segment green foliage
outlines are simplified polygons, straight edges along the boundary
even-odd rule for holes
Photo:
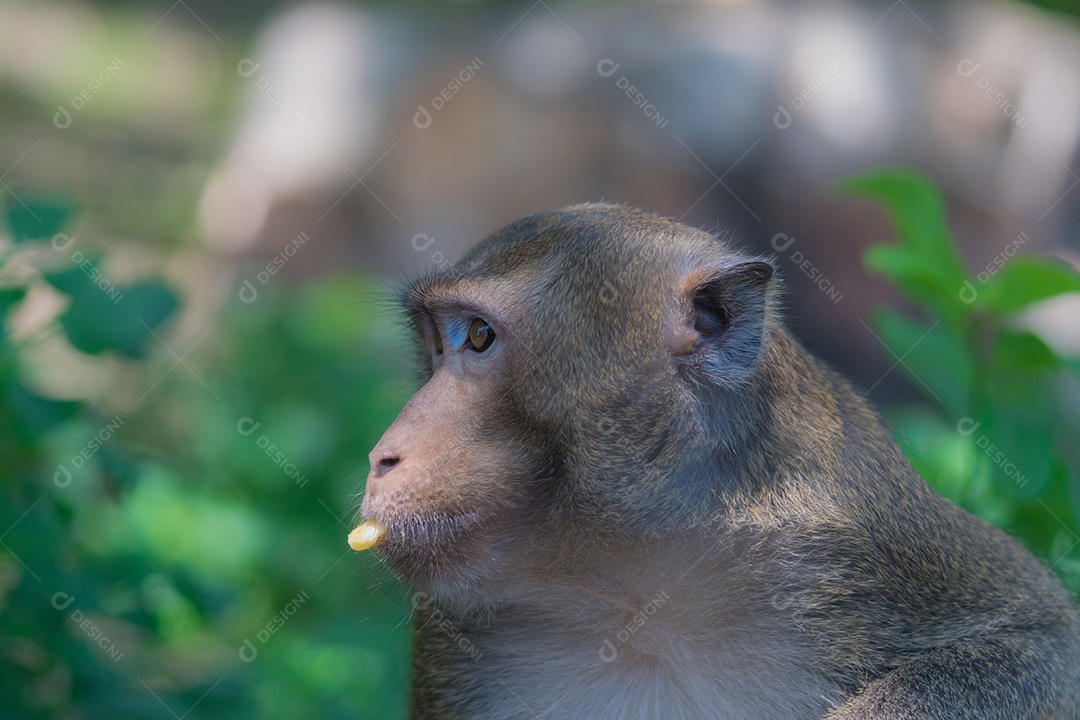
[[[55,198],[27,203],[42,222],[8,204],[7,227],[0,226],[0,715],[6,717],[275,718],[313,717],[392,718],[403,716],[408,667],[407,597],[373,556],[352,554],[345,544],[369,449],[400,407],[407,391],[393,360],[401,334],[376,316],[369,298],[379,290],[362,277],[335,278],[289,294],[264,284],[253,304],[235,300],[190,338],[175,338],[180,299],[170,285],[155,277],[114,284],[103,271],[99,253],[60,232],[75,209]],[[80,391],[66,396],[47,389],[73,372]],[[46,323],[27,323],[46,306],[55,310]]]
[[[1028,4],[1048,10],[1054,11],[1066,16],[1070,16],[1080,18],[1080,7],[1075,0],[1025,0]]]
[[[1027,256],[1018,256],[1005,265],[991,283],[987,284],[985,291],[977,301],[990,312],[1000,316],[1021,310],[1033,304],[1065,293],[1080,292],[1080,276],[1067,265],[1053,259]]]
[[[128,286],[98,285],[92,278],[104,278],[94,262],[86,259],[80,266],[45,276],[49,283],[72,298],[68,308],[59,318],[59,322],[72,346],[85,353],[93,354],[114,351],[130,358],[143,358],[152,347],[150,342],[156,328],[170,318],[179,308],[179,299],[164,283],[157,280],[142,281]]]
[[[41,195],[36,197],[28,196],[17,199],[13,197],[7,199],[6,215],[11,237],[15,243],[22,243],[51,237],[62,229],[73,217],[75,210],[74,204],[70,200],[57,196]]]
[[[965,271],[946,223],[941,195],[931,181],[911,171],[895,169],[854,177],[841,185],[847,191],[882,202],[897,229],[897,242],[870,246],[863,257],[868,268],[885,276],[915,308],[912,314],[882,308],[874,318],[878,331],[927,403],[894,409],[890,417],[898,439],[921,474],[943,495],[1020,537],[1049,563],[1073,591],[1080,592],[1080,456],[1074,441],[1080,434],[1080,410],[1075,406],[1080,377],[1075,359],[1062,357],[1018,320],[1018,313],[1061,294],[1080,292],[1080,275],[1060,261],[1015,253],[1020,243],[1011,244],[988,269],[972,277]]]

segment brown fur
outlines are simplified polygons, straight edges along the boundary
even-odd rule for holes
[[[418,605],[413,718],[604,717],[675,718],[1035,718],[1071,720],[1080,709],[1080,632],[1075,609],[1053,575],[1013,539],[941,498],[914,472],[879,420],[844,380],[807,354],[777,319],[775,279],[766,261],[741,255],[710,235],[642,212],[609,205],[586,205],[525,218],[495,233],[449,270],[411,285],[404,302],[421,336],[430,378],[377,446],[363,512],[389,526],[383,557],[432,600]],[[491,350],[476,354],[449,341],[472,316],[488,320],[498,337]],[[443,357],[430,354],[436,328],[446,347]]]

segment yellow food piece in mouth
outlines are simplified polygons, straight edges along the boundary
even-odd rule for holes
[[[387,527],[377,520],[366,520],[349,533],[348,540],[349,546],[356,551],[361,551],[366,550],[378,544],[383,538],[387,531]]]

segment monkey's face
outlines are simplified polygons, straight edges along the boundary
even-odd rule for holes
[[[686,512],[716,496],[716,485],[683,482],[690,473],[698,478],[717,447],[732,447],[735,437],[700,431],[706,414],[716,415],[724,404],[714,392],[702,410],[701,388],[737,390],[751,378],[761,342],[765,286],[773,270],[768,264],[731,256],[710,236],[646,214],[608,206],[591,206],[521,220],[490,237],[450,271],[415,282],[405,297],[406,310],[415,328],[429,378],[374,448],[362,513],[388,527],[377,551],[412,583],[442,589],[512,582],[528,575],[530,567],[551,567],[553,558],[588,555],[588,548],[685,525]],[[746,425],[732,415],[728,426]]]
[[[371,466],[362,511],[365,517],[380,520],[388,529],[378,549],[393,568],[417,585],[427,586],[474,582],[494,573],[503,556],[504,541],[528,504],[522,499],[530,480],[542,474],[542,443],[531,443],[522,434],[508,397],[514,394],[512,369],[515,347],[507,303],[492,303],[497,295],[490,286],[473,294],[467,284],[456,287],[452,297],[427,294],[409,310],[429,377],[369,455]]]

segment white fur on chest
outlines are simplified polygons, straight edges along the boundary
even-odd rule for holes
[[[478,718],[577,718],[592,720],[655,720],[819,718],[840,698],[840,691],[814,670],[812,655],[791,629],[778,627],[774,616],[745,607],[726,609],[712,602],[693,608],[657,597],[633,613],[600,607],[579,607],[574,614],[561,602],[505,617],[495,617],[479,639],[478,646],[491,648],[480,662],[486,700]],[[696,609],[700,622],[693,624]]]

